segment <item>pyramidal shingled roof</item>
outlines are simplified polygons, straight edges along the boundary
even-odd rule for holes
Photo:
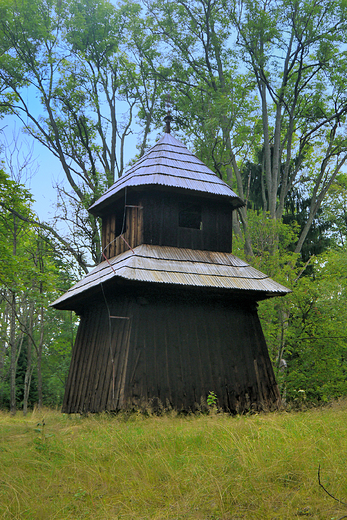
[[[89,209],[93,214],[97,214],[116,198],[118,193],[125,188],[150,185],[164,186],[194,191],[207,194],[228,197],[234,208],[244,206],[243,202],[232,189],[201,161],[195,155],[189,151],[185,145],[168,133],[165,133],[157,143],[142,157],[127,170]]]

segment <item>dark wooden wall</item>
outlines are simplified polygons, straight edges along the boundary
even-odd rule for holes
[[[106,306],[102,300],[93,302],[82,316],[75,344],[62,410],[67,413],[124,409],[145,406],[155,400],[179,410],[197,410],[211,390],[217,394],[219,407],[231,412],[241,412],[252,407],[256,409],[271,408],[279,402],[279,394],[261,327],[254,304],[241,301],[222,301],[221,297],[206,297],[202,293],[195,296],[182,290],[180,294],[169,291],[165,293],[148,290],[137,295],[122,289],[123,297],[107,296],[110,312],[113,318],[108,318]]]
[[[125,221],[124,218],[124,201],[118,201],[108,215],[103,218],[102,225],[102,245],[105,256],[110,258],[143,243],[147,244],[223,252],[232,252],[232,208],[230,204],[219,201],[215,202],[209,199],[173,193],[160,192],[154,190],[128,196]],[[181,226],[179,220],[180,212],[192,205],[201,207],[201,229],[197,229]],[[123,232],[123,239],[119,236]]]
[[[158,245],[224,252],[232,252],[232,208],[230,204],[222,201],[215,202],[203,197],[178,195],[174,193],[157,193],[153,192],[142,197],[144,209],[144,220],[143,235],[144,243]],[[202,229],[192,229],[179,226],[179,212],[191,204],[201,205],[202,214]]]

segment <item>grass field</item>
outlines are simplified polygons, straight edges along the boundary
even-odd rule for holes
[[[82,417],[65,415],[54,411],[33,412],[25,418],[19,412],[15,418],[0,412],[0,518],[28,520],[50,519],[161,519],[226,520],[259,519],[279,520],[301,518],[336,520],[347,515],[347,506],[331,498],[318,483],[318,467],[321,466],[321,482],[333,496],[347,503],[347,403],[340,403],[327,408],[297,413],[284,413],[231,417],[226,415],[145,417],[137,415],[112,417],[108,415]]]

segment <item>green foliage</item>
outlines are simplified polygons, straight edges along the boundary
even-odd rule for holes
[[[1,87],[0,108],[27,122],[26,130],[48,148],[60,161],[72,191],[61,193],[63,216],[74,223],[73,238],[78,251],[75,256],[86,272],[87,266],[80,251],[91,254],[95,264],[100,257],[99,225],[95,218],[87,215],[86,210],[124,170],[124,146],[135,116],[143,123],[138,146],[140,156],[144,153],[153,130],[162,127],[167,93],[171,93],[176,133],[184,135],[201,159],[229,183],[255,209],[270,212],[271,218],[282,219],[289,195],[300,182],[304,199],[309,201],[296,250],[300,252],[315,216],[347,157],[345,88],[346,70],[345,50],[346,8],[343,0],[305,1],[244,1],[240,3],[174,0],[151,0],[145,3],[125,2],[115,5],[106,0],[34,0],[7,0],[1,5],[0,72]],[[247,220],[243,214],[242,221],[247,254],[251,253]],[[40,102],[39,108],[24,101],[27,87]]]
[[[346,297],[347,275],[346,250],[342,249],[329,251],[314,260],[314,278],[304,278],[299,281],[291,298],[292,306],[287,338],[286,355],[288,366],[286,377],[286,391],[289,399],[297,399],[299,390],[304,390],[308,401],[327,402],[342,395],[347,395],[346,363],[347,359]]]
[[[139,57],[138,47],[151,48],[147,58],[155,56],[156,39],[146,34],[144,21],[140,18],[141,6],[136,3],[125,2],[117,6],[106,0],[91,0],[86,2],[45,0],[8,0],[1,6],[0,27],[0,80],[1,86],[0,109],[18,118],[28,133],[49,149],[60,162],[71,190],[61,190],[61,219],[70,219],[73,226],[73,244],[77,251],[76,256],[86,273],[87,267],[82,254],[91,254],[95,264],[100,258],[100,238],[98,222],[85,211],[124,171],[124,147],[134,115],[134,107],[136,103],[147,121],[142,141],[141,154],[143,154],[147,138],[152,126],[151,115],[160,88],[150,72],[150,65]],[[76,211],[80,218],[73,218]]]
[[[256,211],[248,210],[247,215],[248,224],[251,238],[254,257],[252,259],[252,265],[290,288],[295,276],[295,268],[298,256],[290,250],[291,246],[296,242],[299,228],[295,225],[289,225],[280,220],[275,220],[270,218],[269,214],[261,213]],[[244,237],[235,235],[233,245],[233,252],[238,256],[243,257]]]
[[[206,401],[208,406],[212,407],[212,408],[216,406],[218,401],[217,395],[212,391],[210,391],[207,397],[207,399]]]
[[[76,319],[71,317],[71,313],[58,315],[46,309],[49,303],[60,293],[59,289],[68,288],[73,281],[67,265],[63,265],[53,244],[43,232],[33,223],[35,218],[31,210],[31,195],[24,187],[12,180],[1,169],[0,174],[0,250],[3,260],[0,270],[0,333],[1,337],[0,360],[0,407],[10,407],[12,391],[17,406],[21,407],[25,399],[29,408],[42,399],[42,374],[44,378],[43,390],[45,395],[43,402],[52,405],[61,404],[76,323]],[[25,378],[29,381],[30,393],[25,397]]]
[[[10,211],[14,209],[26,218],[32,217],[30,206],[32,200],[29,192],[23,186],[16,183],[10,179],[3,169],[0,169],[0,253],[3,260],[0,272],[0,283],[4,283],[15,291],[15,287],[23,287],[27,283],[28,279],[23,279],[17,274],[23,270],[23,265],[19,255],[13,254],[16,247],[16,240],[17,236],[23,237],[23,247],[26,247],[28,242],[28,226]]]
[[[345,173],[341,173],[336,178],[335,182],[331,187],[328,194],[326,203],[323,209],[323,216],[329,226],[328,233],[332,240],[340,246],[345,246],[347,235],[347,177]]]
[[[294,291],[284,298],[273,298],[259,303],[259,314],[282,395],[287,401],[300,404],[304,394],[306,402],[328,402],[341,396],[347,395],[346,347],[347,343],[347,303],[346,299],[347,273],[346,252],[344,248],[329,249],[313,258],[309,264],[304,264],[299,261],[299,255],[292,252],[297,236],[297,227],[270,218],[266,215],[249,210],[248,218],[254,254],[252,265]],[[233,249],[236,254],[242,256],[243,241],[236,237]]]

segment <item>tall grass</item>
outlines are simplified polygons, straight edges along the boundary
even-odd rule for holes
[[[347,501],[347,404],[341,403],[328,408],[297,413],[286,413],[233,417],[221,415],[181,417],[177,416],[149,417],[138,415],[113,417],[107,414],[85,417],[64,415],[54,411],[34,412],[24,418],[19,414],[14,418],[6,413],[0,413],[0,519],[40,520],[90,519],[221,520],[262,519],[280,520],[307,517],[313,519],[338,519],[347,514],[347,507],[330,497],[318,483],[317,474],[319,463],[321,467],[321,482],[336,498]]]

